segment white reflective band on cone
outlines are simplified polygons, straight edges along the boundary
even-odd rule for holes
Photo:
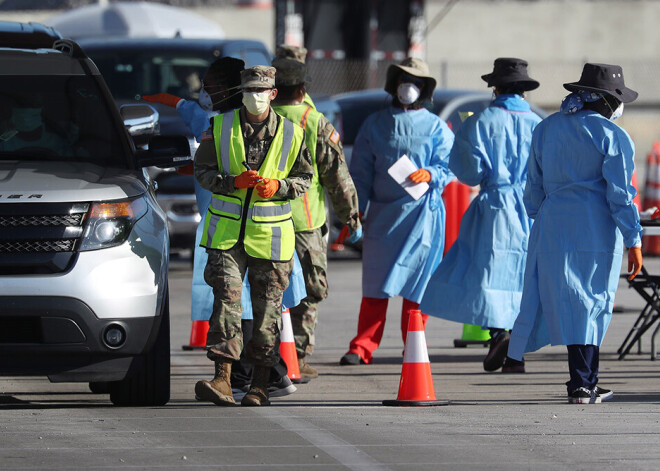
[[[429,363],[429,359],[427,349],[425,338],[424,331],[407,331],[406,344],[404,354],[403,363]]]
[[[281,343],[294,343],[295,341],[294,339],[292,325],[290,317],[290,313],[289,309],[282,310],[282,328],[281,335],[280,339]]]

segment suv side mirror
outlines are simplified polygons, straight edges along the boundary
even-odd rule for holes
[[[137,147],[141,147],[147,143],[150,137],[158,133],[160,129],[159,122],[159,114],[157,110],[151,106],[146,104],[127,104],[120,106],[119,111],[124,125],[133,139]]]
[[[139,167],[146,167],[155,166],[161,168],[179,167],[187,164],[191,162],[190,148],[188,140],[185,136],[177,135],[161,135],[153,136],[148,142],[148,150],[138,150],[136,154],[137,158],[137,163]]]

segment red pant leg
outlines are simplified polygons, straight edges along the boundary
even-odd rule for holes
[[[411,301],[404,298],[403,300],[401,320],[401,326],[402,338],[405,346],[408,327],[409,319],[411,312],[419,309],[419,304]],[[429,316],[422,313],[422,317],[424,328],[425,330]]]
[[[356,337],[350,342],[349,353],[356,353],[369,365],[372,361],[372,354],[378,347],[382,338],[385,324],[388,302],[387,298],[383,299],[375,298],[363,297],[361,304],[358,323],[358,329]]]

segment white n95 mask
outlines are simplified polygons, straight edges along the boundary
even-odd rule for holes
[[[404,82],[399,85],[397,89],[397,96],[400,102],[405,105],[409,105],[415,102],[419,98],[420,94],[420,89],[415,85],[411,83]]]
[[[613,113],[610,118],[611,121],[613,121],[622,116],[624,108],[624,103],[622,102]]]
[[[254,115],[259,115],[265,112],[268,108],[270,102],[269,98],[270,90],[263,92],[244,92],[242,101],[244,105],[249,112]]]
[[[202,109],[203,109],[208,112],[213,110],[213,104],[211,99],[209,95],[204,88],[201,88],[199,94],[198,102]]]

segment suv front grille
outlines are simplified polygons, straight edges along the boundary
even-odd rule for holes
[[[64,239],[60,240],[40,241],[9,241],[11,242],[0,241],[0,252],[19,253],[42,252],[72,252],[74,248],[76,240],[74,239]]]
[[[42,226],[81,226],[85,215],[84,213],[77,213],[79,214],[59,215],[42,215],[20,216],[0,216],[0,227]]]
[[[89,203],[8,203],[0,205],[0,275],[18,274],[57,273],[64,271],[73,263],[79,241],[83,234],[86,215],[89,208]]]

